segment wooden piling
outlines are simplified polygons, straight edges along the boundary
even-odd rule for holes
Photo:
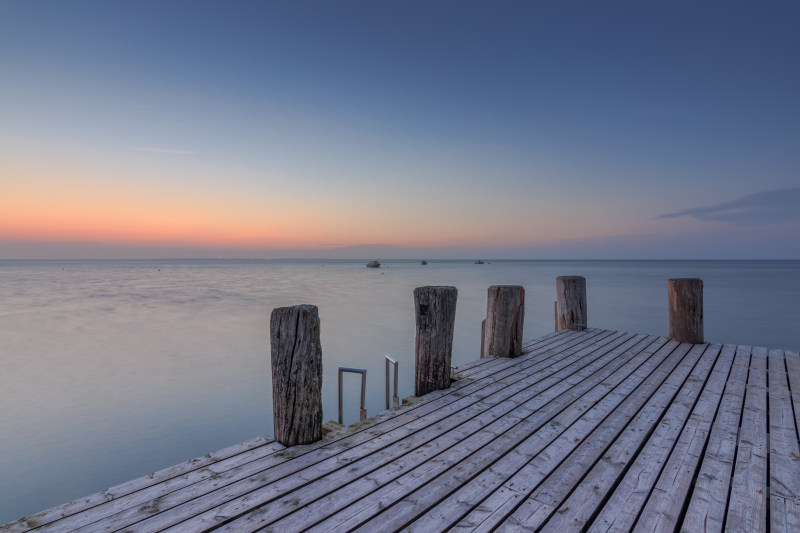
[[[575,331],[587,329],[587,314],[586,281],[584,277],[580,276],[558,276],[557,281],[556,320],[556,331],[566,329],[575,330]]]
[[[310,443],[322,439],[322,365],[320,335],[320,323],[317,307],[312,305],[299,305],[274,309],[271,316],[270,327],[272,378],[273,387],[274,439],[285,446]]]
[[[703,284],[702,279],[694,278],[677,278],[668,280],[669,324],[669,336],[672,340],[696,344],[704,342],[703,305]]]
[[[521,355],[523,340],[523,328],[525,304],[524,300],[525,292],[523,286],[507,286],[495,285],[488,288],[486,320],[483,327],[481,357],[487,357],[492,356],[513,357]]]
[[[415,396],[421,396],[435,390],[448,388],[450,386],[452,346],[454,332],[457,291],[456,287],[436,286],[427,286],[414,289],[416,321],[415,364]]]

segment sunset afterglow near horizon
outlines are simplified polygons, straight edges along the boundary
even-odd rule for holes
[[[427,258],[800,259],[800,5],[796,2],[452,2],[198,2],[0,1],[0,259],[240,257]]]

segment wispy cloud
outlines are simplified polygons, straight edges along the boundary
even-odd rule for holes
[[[658,219],[670,218],[689,217],[704,221],[718,221],[747,224],[773,222],[800,221],[800,187],[789,188],[767,191],[751,194],[732,201],[702,207],[690,208],[660,215]]]
[[[132,147],[131,150],[138,151],[143,151],[156,153],[175,154],[179,154],[183,155],[190,154],[197,154],[198,152],[183,150],[163,148],[147,147]]]

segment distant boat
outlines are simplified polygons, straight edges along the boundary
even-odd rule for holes
[[[478,260],[473,263],[475,264],[483,264],[485,263],[481,260]]]
[[[365,265],[369,268],[378,268],[382,265],[377,261],[374,260],[369,262]]]
[[[428,264],[427,261],[423,260],[420,263],[420,265],[426,265]]]

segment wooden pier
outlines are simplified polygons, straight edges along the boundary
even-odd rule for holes
[[[800,357],[794,352],[729,345],[679,343],[667,338],[588,328],[581,331],[561,330],[527,344],[521,357],[486,357],[459,369],[451,388],[434,391],[365,421],[331,433],[315,443],[285,447],[267,438],[258,438],[3,526],[1,531],[277,531],[565,531],[800,531]]]

